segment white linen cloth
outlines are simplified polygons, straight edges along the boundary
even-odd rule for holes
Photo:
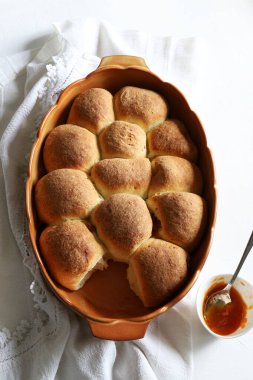
[[[42,278],[29,239],[25,211],[25,182],[29,153],[38,128],[44,115],[65,87],[73,81],[85,76],[97,67],[102,56],[119,54],[143,56],[150,68],[164,79],[175,84],[192,100],[197,87],[196,42],[193,38],[182,39],[169,37],[159,37],[136,31],[117,31],[109,24],[94,19],[74,21],[54,26],[55,30],[50,38],[41,49],[24,52],[11,57],[0,58],[1,134],[3,133],[0,147],[2,166],[0,181],[1,190],[0,207],[0,340],[0,380],[67,379],[146,379],[163,379],[182,380],[191,379],[193,366],[189,298],[188,296],[171,310],[152,321],[144,338],[140,340],[125,342],[104,341],[93,337],[85,321],[61,304],[47,287]],[[18,106],[15,114],[12,110]]]

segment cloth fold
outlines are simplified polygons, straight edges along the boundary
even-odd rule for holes
[[[0,178],[0,187],[2,194],[0,201],[1,218],[0,223],[0,295],[1,305],[5,304],[5,311],[0,313],[0,379],[7,379],[83,379],[164,379],[183,380],[190,379],[192,375],[192,353],[189,296],[169,311],[152,321],[145,337],[141,340],[126,342],[105,341],[94,338],[88,328],[86,322],[62,305],[47,287],[42,278],[30,243],[25,212],[25,183],[28,159],[37,130],[46,112],[66,86],[75,80],[82,78],[97,67],[102,56],[117,54],[135,55],[144,57],[151,70],[179,87],[191,97],[196,89],[196,42],[194,38],[184,39],[176,39],[172,37],[159,37],[136,31],[117,31],[110,24],[93,19],[55,24],[52,35],[42,48],[20,53],[14,56],[0,59],[0,109],[2,113],[0,150],[2,167]],[[17,111],[12,111],[18,105]]]

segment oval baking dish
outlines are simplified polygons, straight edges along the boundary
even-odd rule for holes
[[[49,111],[45,117],[39,130],[31,154],[29,165],[26,189],[26,205],[31,242],[43,276],[58,298],[79,314],[86,318],[94,336],[105,339],[122,340],[138,339],[143,337],[150,321],[173,306],[187,294],[195,282],[207,258],[211,243],[215,221],[216,207],[216,192],[214,168],[211,152],[208,147],[204,130],[196,114],[192,111],[183,95],[172,85],[163,81],[149,70],[142,58],[127,56],[113,56],[103,58],[98,68],[86,77],[73,83],[64,90],[56,103]],[[107,270],[95,272],[83,287],[76,291],[71,291],[64,288],[52,279],[42,258],[38,242],[41,231],[41,224],[37,215],[34,200],[34,189],[37,182],[45,173],[42,156],[42,151],[45,140],[51,130],[58,125],[66,123],[68,113],[75,97],[84,90],[96,87],[107,89],[113,94],[125,86],[134,86],[149,89],[162,94],[170,106],[170,117],[179,119],[186,125],[192,139],[198,147],[199,155],[198,164],[203,176],[204,190],[203,195],[207,204],[208,214],[206,227],[200,243],[191,256],[188,279],[181,288],[160,307],[150,308],[145,308],[135,294],[131,291],[126,278],[126,271],[127,265],[123,263],[112,262]]]

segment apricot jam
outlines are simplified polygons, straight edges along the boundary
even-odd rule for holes
[[[208,312],[204,316],[204,310],[206,302],[209,296],[215,292],[221,290],[226,286],[225,282],[220,282],[212,285],[207,291],[204,298],[202,310],[206,324],[212,331],[220,335],[228,335],[236,331],[240,327],[245,326],[247,320],[246,316],[247,312],[247,306],[243,300],[239,292],[233,287],[231,289],[230,294],[232,302],[227,304],[223,307],[216,305],[210,308]]]

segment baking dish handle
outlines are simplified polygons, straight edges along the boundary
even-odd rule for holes
[[[130,67],[134,67],[140,69],[150,71],[143,58],[135,56],[121,55],[114,55],[110,56],[107,56],[102,58],[99,67],[98,65],[98,69],[105,68],[113,66],[126,68]]]
[[[110,323],[105,323],[97,322],[87,318],[88,323],[93,335],[98,338],[112,340],[134,340],[143,338],[150,322],[150,321],[139,322],[117,321]]]

